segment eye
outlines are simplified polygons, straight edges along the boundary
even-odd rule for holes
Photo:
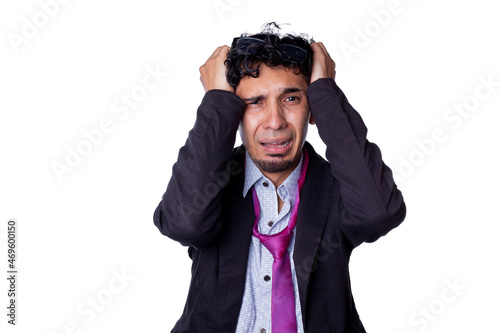
[[[261,100],[259,99],[255,99],[255,100],[248,102],[247,105],[256,105],[261,103]]]
[[[286,102],[296,102],[300,101],[300,97],[296,96],[287,96],[285,99]]]

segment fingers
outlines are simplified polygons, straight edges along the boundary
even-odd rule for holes
[[[227,46],[219,46],[199,69],[199,70],[201,74],[208,69],[213,66],[216,65],[222,61],[223,63],[227,56],[227,55],[229,51],[229,47]]]
[[[329,54],[326,48],[322,42],[318,42],[313,44],[312,42],[311,47],[313,51],[313,65],[311,77],[311,83],[320,78],[331,78],[335,79],[335,63]]]
[[[326,48],[322,42],[311,43],[311,47],[313,50],[313,52],[320,52],[324,54],[328,54]]]
[[[318,42],[316,43],[312,43],[311,45],[313,52],[314,52],[313,57],[315,56],[328,59],[332,59],[331,58],[326,48],[322,42]]]
[[[216,48],[216,49],[212,54],[209,59],[209,60],[223,57],[224,59],[225,60],[230,49],[227,45],[223,45]]]
[[[213,89],[217,89],[230,91],[234,92],[233,88],[227,83],[226,76],[226,68],[224,63],[230,50],[230,48],[226,45],[217,48],[203,65],[199,68],[200,74],[200,80],[204,88],[205,92]]]
[[[331,61],[334,65],[335,63],[329,54],[326,48],[322,42],[318,42],[316,43],[312,43],[311,46],[314,52],[313,57],[316,56],[322,59],[323,60]]]

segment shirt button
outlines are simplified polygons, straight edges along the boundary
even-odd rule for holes
[[[260,333],[266,333],[266,331],[263,327],[261,330],[260,328]]]
[[[263,184],[264,187],[268,187],[269,185],[270,184],[266,181],[264,181]]]
[[[265,281],[269,281],[271,279],[269,275],[265,275],[264,278]]]
[[[268,224],[269,227],[272,227],[274,223],[273,221],[269,221]]]

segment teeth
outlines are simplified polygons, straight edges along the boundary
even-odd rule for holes
[[[289,141],[285,142],[282,143],[278,142],[266,144],[264,144],[266,147],[281,148],[285,147],[289,145]]]

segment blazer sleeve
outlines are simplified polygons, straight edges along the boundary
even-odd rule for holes
[[[220,90],[210,90],[205,95],[201,104],[198,109],[195,123],[187,138],[185,145],[180,149],[177,160],[172,169],[172,175],[162,199],[154,213],[154,223],[163,234],[183,245],[201,248],[209,244],[219,234],[221,227],[221,198],[223,188],[228,184],[231,169],[228,161],[234,146],[236,133],[245,107],[244,103],[238,96],[231,92]]]
[[[308,95],[310,107],[321,138],[327,146],[326,157],[331,165],[331,171],[333,175],[340,183],[341,200],[340,205],[342,231],[354,248],[363,242],[373,242],[397,226],[405,219],[406,207],[401,193],[394,182],[391,170],[383,162],[380,149],[366,139],[367,129],[359,113],[351,106],[346,97],[334,80],[325,78],[314,81],[308,88]]]

